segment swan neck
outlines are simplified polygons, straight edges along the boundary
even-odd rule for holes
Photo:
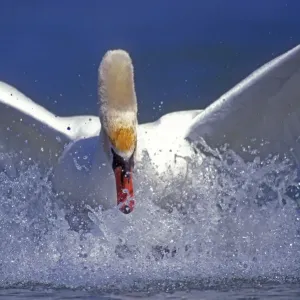
[[[120,50],[114,50],[106,52],[100,64],[98,72],[98,93],[100,105],[100,110],[106,110],[113,109],[121,112],[126,111],[137,112],[137,103],[135,90],[133,65],[130,56],[126,51]]]

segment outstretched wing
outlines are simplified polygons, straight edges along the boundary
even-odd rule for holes
[[[99,133],[100,127],[100,123],[98,118],[93,116],[63,117],[58,117],[54,115],[28,98],[23,94],[13,87],[0,81],[0,152],[15,152],[22,158],[44,163],[45,165],[53,166],[61,154],[66,144],[77,139],[91,136]]]
[[[226,144],[237,153],[245,159],[250,159],[249,154],[244,151],[245,147],[250,147],[258,150],[261,158],[264,158],[269,155],[280,154],[278,155],[289,154],[299,163],[300,157],[300,143],[299,139],[300,133],[300,44],[298,46],[271,61],[260,68],[209,106],[198,116],[194,119],[185,136],[189,141],[196,142],[202,137],[210,147],[216,148]]]

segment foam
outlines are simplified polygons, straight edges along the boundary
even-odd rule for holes
[[[37,165],[26,166],[22,164],[17,178],[10,178],[4,172],[0,172],[0,286],[4,287],[32,283],[49,285],[53,287],[65,286],[75,288],[118,289],[142,289],[151,282],[188,282],[194,279],[240,278],[246,280],[263,276],[269,278],[299,277],[300,244],[299,229],[300,218],[296,202],[285,195],[286,188],[295,182],[297,175],[287,161],[280,161],[275,157],[263,162],[256,160],[252,163],[246,164],[231,151],[226,150],[216,158],[212,156],[202,159],[196,153],[189,164],[187,178],[176,178],[162,188],[158,188],[156,175],[152,171],[146,157],[137,171],[137,176],[145,188],[136,190],[137,206],[133,214],[123,215],[117,208],[103,212],[90,210],[90,218],[94,224],[91,232],[78,232],[71,230],[65,218],[66,213],[60,204],[62,196],[54,194],[51,184],[47,179],[51,171],[43,174]]]

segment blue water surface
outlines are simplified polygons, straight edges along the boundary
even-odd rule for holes
[[[201,1],[196,0],[158,1],[105,1],[99,0],[43,1],[1,0],[0,5],[0,79],[15,85],[31,97],[55,113],[64,115],[77,114],[97,114],[97,69],[101,58],[108,49],[123,48],[130,52],[134,62],[136,73],[136,84],[141,122],[153,120],[167,112],[185,109],[203,108],[263,63],[300,42],[300,19],[298,13],[300,9],[300,2],[296,0],[259,0],[247,1],[233,0],[225,1],[221,0]]]
[[[37,166],[25,171],[15,181],[0,173],[0,258],[0,299],[133,299],[147,297],[158,299],[299,299],[300,290],[299,216],[292,201],[280,206],[277,202],[285,196],[282,191],[293,182],[293,175],[286,165],[273,161],[259,169],[256,163],[246,165],[228,153],[233,169],[225,163],[205,161],[207,170],[201,169],[195,160],[191,170],[193,183],[186,188],[187,200],[196,197],[201,203],[186,216],[158,211],[150,203],[154,198],[152,194],[147,195],[143,204],[149,210],[141,211],[121,223],[131,234],[127,236],[121,229],[116,233],[117,221],[114,213],[95,214],[94,219],[103,227],[104,237],[88,235],[83,238],[70,230],[60,210],[52,210],[56,199]],[[262,64],[300,43],[300,0],[212,0],[208,1],[192,0],[113,1],[91,0],[54,1],[38,0],[0,0],[0,79],[15,86],[35,101],[58,115],[97,114],[97,68],[102,57],[108,49],[122,48],[130,52],[134,63],[140,122],[152,121],[171,111],[203,108]],[[178,256],[149,261],[154,239],[160,239],[187,251],[177,252]],[[277,198],[265,210],[255,204],[251,193],[259,192],[261,182],[273,189]],[[124,249],[119,237],[138,250],[136,256],[124,259],[117,249]],[[224,213],[218,216],[216,207],[220,200],[225,207]],[[275,180],[273,174],[280,170],[284,176]],[[175,193],[182,192],[174,185],[171,190]],[[27,192],[30,196],[24,201],[23,197]]]

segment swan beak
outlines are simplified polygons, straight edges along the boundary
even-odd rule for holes
[[[133,184],[132,172],[132,168],[127,166],[125,168],[121,166],[117,166],[119,167],[114,168],[114,172],[115,176],[117,193],[117,203],[123,213],[128,214],[133,211],[135,203],[134,199]],[[124,162],[127,163],[129,162]],[[124,171],[127,170],[129,171]]]

